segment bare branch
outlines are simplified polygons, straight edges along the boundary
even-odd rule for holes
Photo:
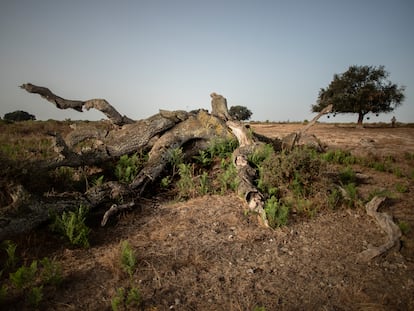
[[[114,124],[118,125],[129,124],[134,122],[134,121],[125,116],[123,116],[111,105],[104,99],[93,99],[85,101],[75,100],[68,100],[58,96],[51,92],[48,88],[34,85],[30,83],[26,83],[21,85],[20,87],[30,93],[34,93],[39,94],[43,98],[54,104],[57,108],[62,109],[73,109],[79,112],[82,112],[84,108],[88,110],[94,108],[100,111],[106,115]]]
[[[376,247],[370,247],[366,250],[358,254],[357,261],[362,262],[366,262],[384,253],[393,247],[398,244],[402,234],[400,229],[393,221],[392,217],[385,213],[381,213],[377,212],[380,205],[385,201],[386,197],[379,197],[375,196],[371,201],[366,204],[366,211],[368,215],[374,218],[382,230],[386,233],[388,238],[387,242],[380,246]]]

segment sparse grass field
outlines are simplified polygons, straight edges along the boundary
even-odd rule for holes
[[[247,213],[244,201],[232,192],[236,179],[226,158],[227,146],[208,151],[218,156],[211,160],[208,154],[199,154],[192,164],[184,163],[177,149],[171,156],[170,175],[157,186],[158,201],[153,201],[154,193],[148,192],[141,208],[122,214],[107,227],[102,228],[91,218],[85,221],[89,228],[86,247],[76,248],[68,242],[67,227],[60,221],[67,237],[51,232],[47,226],[3,244],[0,253],[1,266],[0,309],[9,310],[173,310],[414,310],[414,128],[410,127],[371,127],[356,129],[347,125],[318,124],[310,131],[329,147],[327,152],[320,155],[308,154],[276,155],[269,157],[270,151],[266,149],[249,160],[259,166],[258,185],[266,193],[268,217],[272,217],[276,230],[258,226],[257,216]],[[0,125],[0,153],[3,163],[53,156],[46,132],[57,131],[66,133],[70,131],[69,123],[51,121]],[[402,230],[401,246],[367,263],[356,263],[356,256],[370,245],[379,245],[385,243],[386,236],[365,213],[363,205],[376,194],[388,197],[381,211],[389,213]],[[250,125],[258,133],[273,137],[282,137],[300,128],[302,124],[277,124],[263,123]],[[85,173],[64,168],[49,178],[74,189],[85,187]],[[119,180],[128,181],[131,173],[144,157],[138,154],[135,159],[123,159],[116,174]],[[99,183],[106,178],[99,173],[89,184]],[[0,178],[0,190],[5,186],[6,166]],[[0,209],[6,205],[6,198],[0,197]],[[307,164],[303,167],[295,166],[295,162]],[[342,192],[331,184],[341,185]],[[360,180],[360,173],[368,177]],[[284,165],[279,171],[277,163]],[[324,179],[316,178],[319,173]]]

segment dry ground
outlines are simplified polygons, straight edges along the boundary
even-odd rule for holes
[[[291,224],[281,229],[272,230],[259,227],[254,216],[244,216],[245,203],[235,195],[221,196],[206,196],[185,202],[173,203],[154,197],[144,203],[141,209],[121,215],[117,221],[105,229],[92,222],[91,248],[87,249],[70,249],[44,228],[16,240],[23,250],[22,256],[28,260],[48,256],[59,261],[64,267],[64,281],[58,288],[45,292],[44,301],[39,308],[43,310],[110,310],[112,298],[117,288],[133,283],[140,288],[143,299],[142,310],[253,310],[257,307],[263,307],[267,310],[414,310],[414,191],[413,178],[399,177],[364,167],[354,166],[354,169],[372,177],[359,188],[361,197],[366,198],[373,190],[386,189],[395,194],[381,210],[391,214],[397,222],[405,221],[412,230],[403,236],[401,245],[368,263],[357,263],[356,256],[371,244],[379,245],[385,242],[386,236],[366,214],[362,208],[325,211],[310,219],[291,220]],[[357,129],[345,126],[318,124],[310,131],[331,148],[341,147],[366,156],[393,155],[404,170],[413,170],[413,161],[404,160],[404,152],[414,153],[414,128],[373,128]],[[131,281],[120,268],[119,259],[120,243],[127,239],[137,254],[138,266]],[[262,124],[252,126],[258,133],[281,137],[299,128],[300,124]],[[25,307],[19,297],[1,308],[8,310],[20,310]],[[408,193],[398,193],[394,188],[397,183],[407,185]]]

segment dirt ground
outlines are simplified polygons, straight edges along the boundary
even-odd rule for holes
[[[381,211],[391,214],[396,222],[403,221],[409,224],[411,231],[402,236],[401,245],[367,263],[357,263],[357,255],[370,245],[377,246],[385,242],[386,236],[362,208],[322,211],[311,219],[292,220],[288,226],[275,230],[259,227],[255,217],[244,215],[245,203],[235,195],[221,196],[209,195],[184,202],[170,202],[156,196],[144,200],[141,208],[121,215],[117,221],[104,228],[92,222],[91,245],[90,249],[69,249],[44,228],[18,239],[18,244],[28,249],[23,254],[27,260],[46,256],[54,258],[64,266],[64,280],[58,288],[45,292],[41,310],[111,310],[111,300],[118,287],[127,287],[131,282],[140,288],[143,300],[142,310],[405,310],[414,310],[414,186],[412,178],[402,177],[355,165],[354,169],[371,177],[368,181],[358,187],[362,199],[375,189],[387,189],[397,195],[386,201]],[[414,153],[414,127],[356,129],[345,125],[318,124],[310,131],[331,148],[339,147],[356,153],[375,156],[392,154],[405,170],[413,170],[413,161],[404,160],[404,152]],[[127,239],[137,255],[138,267],[131,280],[119,267],[120,242]],[[275,137],[282,137],[303,126],[299,124],[253,124],[252,128],[259,133]],[[4,306],[11,311],[24,309],[19,299]],[[406,185],[409,191],[397,194],[394,187],[397,183]]]

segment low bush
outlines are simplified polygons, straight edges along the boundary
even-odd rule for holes
[[[72,245],[86,248],[89,247],[89,242],[88,238],[90,230],[85,223],[88,210],[85,206],[81,205],[76,211],[63,212],[61,216],[55,216],[54,223],[50,226],[51,230],[57,232],[66,238]]]
[[[148,157],[145,153],[135,153],[131,156],[127,155],[122,155],[119,160],[115,167],[115,175],[119,181],[124,183],[128,183],[132,182],[142,168],[146,162]]]
[[[131,277],[132,277],[137,265],[137,259],[135,254],[128,241],[123,241],[121,244],[121,265],[123,270]]]
[[[266,213],[267,219],[270,227],[275,228],[286,225],[287,223],[290,209],[289,206],[279,202],[279,201],[276,197],[272,196],[265,202],[264,209]]]

